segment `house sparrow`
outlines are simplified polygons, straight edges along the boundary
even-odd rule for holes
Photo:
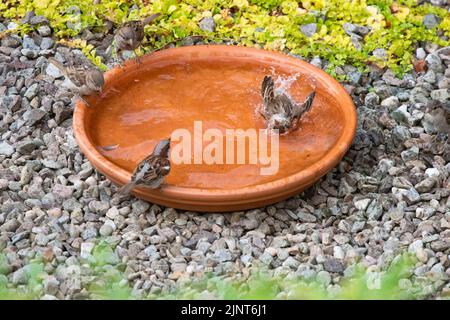
[[[141,21],[136,20],[125,22],[117,31],[115,35],[116,47],[116,52],[120,51],[123,60],[122,51],[134,51],[137,63],[140,63],[136,50],[141,44],[144,38],[144,27],[153,21],[161,15],[158,13],[150,16]]]
[[[91,65],[86,64],[81,66],[65,66],[60,62],[51,56],[48,61],[61,71],[61,72],[70,82],[69,90],[75,94],[89,106],[89,104],[82,96],[90,95],[94,93],[101,93],[102,88],[105,82],[103,72],[97,68]]]
[[[119,191],[120,194],[128,194],[136,185],[143,185],[149,188],[154,189],[159,188],[163,181],[166,175],[168,175],[170,171],[169,153],[170,149],[170,138],[159,141],[151,154],[141,161],[133,172],[130,182],[124,186]]]
[[[261,93],[263,100],[263,111],[260,112],[266,121],[267,126],[269,130],[277,129],[282,134],[297,129],[299,121],[303,114],[310,110],[315,96],[315,91],[309,94],[304,103],[300,104],[297,103],[285,93],[279,92],[275,93],[274,86],[274,81],[271,76],[266,76],[262,82]]]

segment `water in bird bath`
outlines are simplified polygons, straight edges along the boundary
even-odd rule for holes
[[[149,154],[159,140],[169,137],[175,129],[185,129],[194,135],[194,121],[201,121],[203,131],[210,129],[217,129],[224,133],[226,129],[265,129],[264,120],[257,111],[261,106],[262,101],[260,93],[261,82],[265,75],[274,75],[278,85],[298,102],[302,102],[311,91],[311,81],[288,66],[262,60],[241,59],[236,61],[227,61],[226,57],[204,59],[200,57],[193,57],[184,62],[161,61],[124,74],[110,82],[104,89],[104,97],[96,101],[89,112],[88,123],[89,134],[99,152],[115,164],[131,173],[139,161]],[[339,138],[343,129],[342,113],[326,90],[321,90],[320,94],[316,95],[311,111],[302,118],[299,130],[279,137],[279,171],[273,175],[260,175],[261,164],[174,164],[166,180],[167,184],[182,187],[217,189],[234,189],[277,180],[300,171],[323,158]],[[201,146],[206,147],[209,142],[204,140]],[[250,147],[246,145],[247,155]]]

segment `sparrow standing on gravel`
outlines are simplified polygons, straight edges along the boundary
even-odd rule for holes
[[[137,63],[140,63],[139,57],[136,50],[141,44],[144,38],[144,27],[153,21],[160,16],[159,12],[158,14],[154,14],[142,20],[143,21],[135,20],[126,22],[117,30],[115,36],[116,46],[116,50],[117,54],[120,51],[123,60],[122,51],[134,51]]]
[[[59,69],[64,76],[70,81],[70,85],[69,90],[75,94],[89,106],[89,103],[82,97],[96,93],[100,93],[105,83],[104,78],[103,72],[97,68],[91,65],[87,64],[80,66],[65,66],[60,62],[54,58],[50,56],[49,62]]]
[[[263,109],[261,114],[266,121],[267,127],[271,130],[275,129],[279,130],[279,133],[283,134],[296,129],[302,115],[310,110],[315,96],[315,91],[309,94],[304,103],[298,104],[290,97],[286,94],[282,92],[275,93],[275,86],[274,81],[271,76],[266,76],[262,82],[261,93],[263,100]]]
[[[131,181],[120,189],[118,193],[125,194],[129,194],[135,186],[142,185],[152,189],[156,189],[160,187],[165,177],[169,174],[170,170],[169,151],[170,153],[170,138],[162,140],[157,144],[152,153],[138,164],[131,177]]]

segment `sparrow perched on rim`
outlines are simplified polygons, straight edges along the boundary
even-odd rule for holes
[[[137,63],[140,63],[136,50],[141,44],[144,38],[144,27],[153,21],[161,15],[158,13],[150,16],[140,21],[136,20],[126,22],[117,30],[115,35],[116,47],[116,52],[120,52],[123,60],[122,51],[134,51]]]
[[[263,110],[260,112],[266,121],[267,126],[270,130],[275,129],[279,130],[279,133],[283,134],[297,129],[299,121],[303,114],[310,110],[315,96],[315,91],[309,94],[305,101],[300,104],[296,103],[293,99],[283,92],[275,92],[275,87],[274,80],[269,76],[265,76],[261,88],[261,93],[263,100]]]
[[[152,153],[140,162],[133,172],[130,182],[122,187],[119,191],[120,194],[129,194],[135,186],[142,185],[152,189],[159,188],[165,177],[169,174],[170,170],[169,151],[170,153],[170,138],[160,141],[155,147]]]
[[[103,87],[105,82],[103,72],[97,68],[91,65],[87,64],[80,66],[72,66],[74,65],[65,66],[60,62],[54,58],[50,56],[49,62],[59,69],[64,76],[66,78],[70,81],[69,90],[75,94],[89,106],[89,103],[81,96],[86,96],[95,93],[100,93]]]

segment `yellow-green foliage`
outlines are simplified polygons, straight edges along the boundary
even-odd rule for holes
[[[30,10],[47,17],[57,37],[64,38],[76,37],[84,28],[100,29],[107,18],[117,24],[155,12],[163,13],[163,17],[155,24],[147,27],[148,41],[145,51],[162,47],[166,44],[191,35],[206,35],[209,40],[219,41],[226,39],[232,39],[243,45],[262,47],[271,50],[287,51],[307,57],[319,56],[329,61],[328,70],[333,75],[337,66],[349,64],[364,68],[369,61],[383,67],[388,66],[400,75],[411,68],[413,47],[420,41],[429,41],[442,45],[449,45],[450,41],[438,37],[438,30],[450,38],[450,18],[446,10],[426,4],[417,6],[415,0],[315,0],[173,0],[103,0],[93,6],[93,0],[3,0],[0,4],[0,15],[18,21]],[[360,50],[356,49],[343,29],[342,25],[347,22],[359,24],[372,28]],[[422,23],[423,17],[428,13],[434,13],[442,20],[435,30],[427,30]],[[201,30],[198,25],[201,19],[208,16],[213,17],[217,25],[216,31],[210,34]],[[317,23],[318,32],[310,38],[304,36],[300,30],[300,26],[307,23]],[[375,48],[386,48],[388,56],[386,60],[378,59],[371,54]],[[101,65],[92,50],[85,49],[97,65]],[[30,26],[20,26],[19,31],[23,33],[30,31]]]

